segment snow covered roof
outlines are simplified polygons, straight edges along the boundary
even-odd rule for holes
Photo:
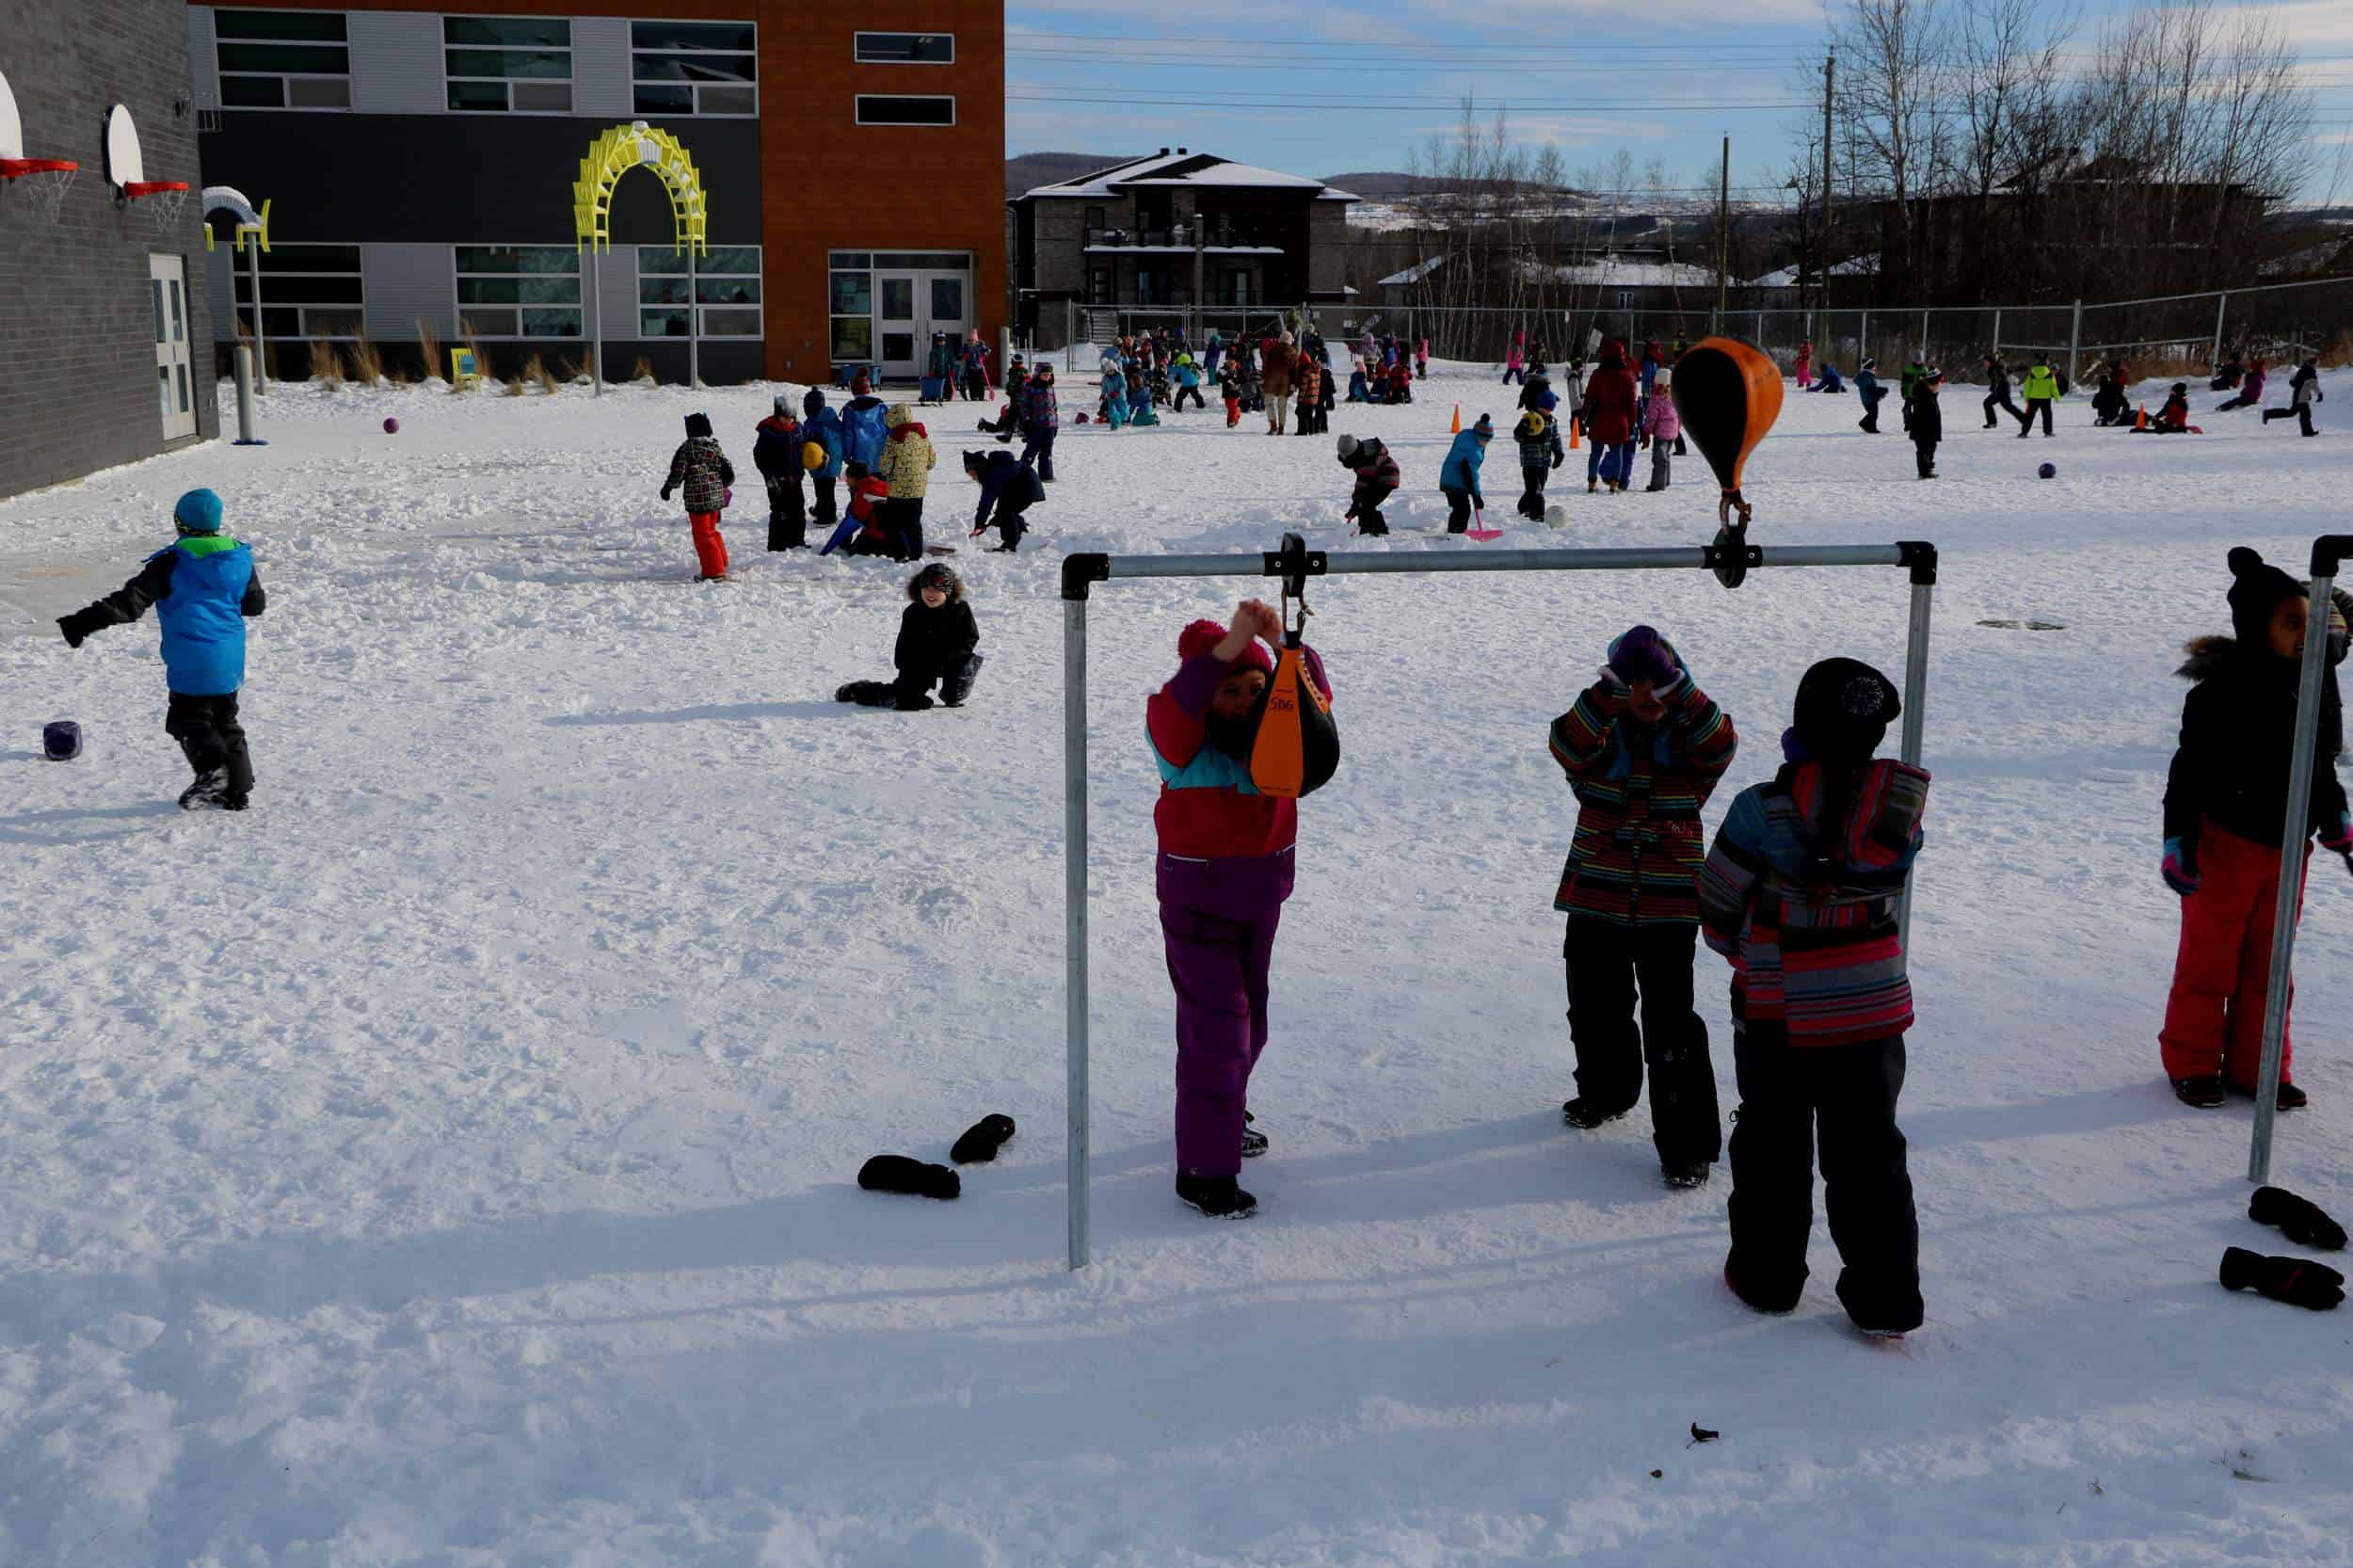
[[[1209,154],[1195,154],[1182,150],[1132,160],[1066,181],[1031,188],[1022,199],[1111,199],[1126,188],[1137,186],[1163,187],[1289,189],[1316,192],[1316,200],[1359,200],[1354,195],[1337,190],[1317,180],[1237,163]]]
[[[1557,282],[1580,286],[1647,287],[1713,287],[1718,280],[1712,269],[1687,263],[1637,262],[1612,256],[1592,263],[1536,268]]]
[[[1865,254],[1835,264],[1831,268],[1832,275],[1838,277],[1872,277],[1877,275],[1878,260],[1876,255]],[[1754,288],[1785,288],[1798,286],[1800,270],[1795,267],[1784,267],[1747,281],[1741,286]]]
[[[1377,280],[1376,287],[1399,287],[1410,285],[1433,275],[1444,265],[1448,258],[1442,255],[1426,259],[1405,269]]]

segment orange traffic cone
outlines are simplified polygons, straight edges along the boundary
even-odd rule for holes
[[[1570,450],[1577,450],[1580,444],[1579,436],[1579,422],[1574,413],[1565,420],[1569,426],[1569,437],[1567,444]]]
[[[2148,425],[2148,417],[2145,405],[2139,406],[2137,415],[2135,429],[2139,430],[2145,430]]]
[[[1454,408],[1452,419],[1451,433],[1459,434],[1462,429],[1460,407],[1459,402]]]

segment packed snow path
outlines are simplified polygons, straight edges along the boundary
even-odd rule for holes
[[[2084,395],[2061,405],[2059,440],[1978,432],[1974,390],[1948,388],[1942,479],[1918,483],[1902,436],[1862,437],[1853,397],[1792,395],[1750,479],[1763,543],[1934,539],[1943,551],[1926,735],[1934,783],[1913,933],[1920,1009],[1906,1098],[1930,1322],[1892,1350],[1847,1329],[1818,1224],[1808,1299],[1792,1320],[1753,1317],[1720,1284],[1727,1176],[1683,1194],[1660,1187],[1644,1110],[1595,1135],[1561,1126],[1571,1080],[1554,891],[1575,809],[1544,736],[1617,631],[1660,625],[1745,736],[1716,808],[1771,770],[1798,674],[1832,651],[1901,670],[1907,584],[1899,570],[1762,572],[1730,594],[1703,574],[1337,578],[1311,588],[1347,750],[1340,778],[1304,808],[1300,880],[1275,956],[1274,1032],[1252,1100],[1274,1150],[1244,1172],[1265,1208],[1248,1224],[1206,1223],[1171,1197],[1171,1010],[1150,894],[1152,774],[1140,715],[1183,623],[1261,585],[1124,582],[1097,588],[1093,623],[1096,1266],[1064,1271],[1060,553],[1261,550],[1301,526],[1323,548],[1481,549],[1422,533],[1353,541],[1334,444],[1191,413],[1154,432],[1069,429],[1022,555],[963,554],[988,659],[971,707],[906,716],[835,707],[837,684],[887,673],[904,568],[766,553],[750,436],[773,388],[514,398],[278,386],[263,403],[267,448],[214,444],[0,505],[0,1564],[947,1567],[1606,1564],[2345,1563],[2353,1555],[2353,1315],[2314,1316],[2217,1288],[2222,1247],[2292,1250],[2244,1219],[2249,1104],[2192,1112],[2168,1093],[2154,1048],[2178,917],[2158,877],[2158,798],[2181,705],[2180,644],[2226,626],[2224,549],[2245,541],[2295,570],[2353,482],[2353,440],[2200,410],[2202,439],[2093,432]],[[244,704],[260,783],[248,815],[182,817],[152,623],[66,650],[50,619],[131,575],[191,486],[217,488],[269,590]],[[2323,856],[2303,931],[2297,1070],[2314,1105],[2281,1121],[2277,1178],[2343,1215],[2353,1207],[2353,1068],[2346,1065],[2353,882]],[[1587,496],[1577,453],[1552,486],[1566,529],[1513,527],[1500,547],[1699,542],[1714,531],[1712,487],[1695,455],[1666,495]],[[697,586],[683,518],[655,496],[685,411],[704,407],[739,468],[731,584]],[[1332,426],[1391,440],[1425,526],[1452,405],[1509,427],[1513,392],[1465,366],[1404,409],[1337,409]],[[953,1205],[859,1193],[858,1163],[883,1150],[932,1158],[986,1111],[1022,1130]],[[971,409],[925,409],[939,453],[928,535],[961,543]],[[1726,1112],[1734,1107],[1723,968],[1703,952],[1700,988]],[[1518,479],[1507,434],[1488,460],[1489,514],[1509,525]],[[40,723],[67,716],[89,735],[72,766],[38,760]]]

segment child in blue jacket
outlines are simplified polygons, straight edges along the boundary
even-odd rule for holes
[[[817,467],[808,469],[814,493],[814,521],[821,534],[829,534],[840,519],[836,491],[846,459],[847,437],[840,414],[828,407],[824,392],[812,385],[803,398],[803,459],[806,468],[807,447],[816,445],[821,456]]]
[[[1491,416],[1483,412],[1474,425],[1458,433],[1441,467],[1440,487],[1449,504],[1449,533],[1466,533],[1474,505],[1483,511],[1484,503],[1480,478],[1485,448],[1495,436]]]
[[[238,714],[238,695],[244,680],[246,642],[243,620],[263,614],[266,600],[247,545],[221,534],[223,504],[211,488],[187,491],[174,505],[176,543],[148,558],[140,572],[117,591],[56,621],[69,647],[78,648],[88,636],[105,626],[134,623],[150,605],[156,606],[168,681],[167,733],[179,742],[196,777],[179,798],[181,808],[245,810],[254,780],[246,738]]]

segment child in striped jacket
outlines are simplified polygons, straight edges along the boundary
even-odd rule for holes
[[[1578,1093],[1561,1108],[1569,1125],[1592,1129],[1626,1113],[1640,1096],[1648,1063],[1655,1144],[1670,1186],[1702,1185],[1722,1146],[1706,1030],[1692,1006],[1702,845],[1700,810],[1733,760],[1738,737],[1730,718],[1696,686],[1673,645],[1648,626],[1637,626],[1612,642],[1599,678],[1550,728],[1550,745],[1578,801],[1578,817],[1555,905],[1569,916],[1563,950]],[[1635,1024],[1638,989],[1642,1025]]]
[[[1741,1301],[1763,1313],[1792,1311],[1805,1284],[1817,1127],[1831,1232],[1844,1263],[1836,1292],[1856,1326],[1872,1335],[1898,1336],[1922,1322],[1917,1224],[1896,1105],[1905,1072],[1904,1033],[1914,1021],[1898,912],[1921,838],[1929,775],[1907,764],[1872,756],[1901,707],[1895,687],[1877,669],[1849,659],[1819,662],[1801,680],[1777,776],[1737,796],[1708,854],[1700,881],[1700,919],[1707,945],[1732,961],[1736,1071],[1740,1101],[1731,1143],[1730,1252],[1724,1277]]]

